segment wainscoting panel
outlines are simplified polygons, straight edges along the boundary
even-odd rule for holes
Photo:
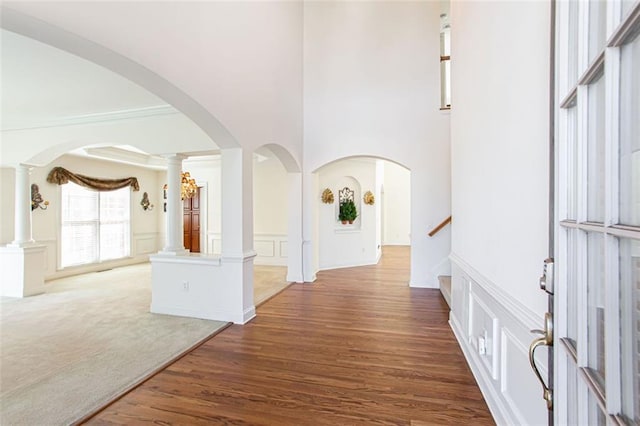
[[[546,405],[542,397],[542,389],[529,365],[528,356],[528,346],[536,336],[530,333],[530,329],[542,327],[543,318],[516,300],[469,265],[460,257],[452,253],[452,278],[450,324],[489,407],[498,425],[545,425],[547,421]],[[544,350],[539,350],[541,356],[537,359],[541,370],[546,370],[547,366]]]
[[[136,256],[148,254],[155,253],[160,249],[158,241],[159,237],[158,233],[134,233],[133,238],[133,243],[132,252]]]
[[[53,239],[48,239],[46,240],[37,240],[36,243],[45,246],[44,257],[44,276],[46,280],[50,276],[56,272],[57,264],[57,240]]]
[[[257,253],[257,256],[267,258],[273,258],[275,255],[275,241],[271,240],[272,241],[258,240],[254,240],[254,249]]]
[[[254,264],[259,265],[287,266],[287,234],[270,234],[254,233],[254,250],[258,253],[254,260]],[[221,233],[209,232],[207,238],[207,242],[208,252],[212,254],[222,254],[222,248]]]

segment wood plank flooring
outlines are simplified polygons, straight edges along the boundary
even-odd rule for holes
[[[365,424],[421,425],[426,424],[495,424],[448,324],[448,309],[438,290],[409,288],[409,251],[403,247],[387,247],[379,265],[321,272],[315,284],[294,284],[261,306],[255,319],[246,326],[231,326],[89,420],[89,424],[133,424],[147,422],[162,424],[340,425]]]

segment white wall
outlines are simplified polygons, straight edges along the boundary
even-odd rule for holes
[[[63,121],[54,127],[43,126],[25,130],[3,131],[0,149],[2,164],[11,166],[20,163],[42,166],[62,155],[76,148],[94,146],[133,145],[149,154],[167,154],[182,152],[214,150],[218,148],[204,133],[184,116],[176,112],[172,113],[125,119],[119,114],[105,114],[94,123],[82,124],[73,124],[73,120]]]
[[[375,192],[378,181],[376,160],[370,159],[350,159],[339,161],[325,166],[317,172],[319,189],[318,198],[327,187],[334,193],[334,204],[319,203],[319,269],[331,269],[340,267],[357,266],[377,263],[380,253],[380,248],[378,244],[379,220],[377,207],[364,204],[363,196],[366,191]],[[339,206],[339,191],[346,187],[354,191],[354,201],[358,212],[358,216],[354,223],[344,225],[338,220]]]
[[[45,279],[52,279],[64,276],[98,270],[121,265],[147,261],[149,254],[157,252],[161,247],[163,239],[163,231],[161,231],[162,215],[162,182],[164,173],[148,169],[117,163],[65,155],[46,166],[33,168],[29,182],[38,184],[42,198],[51,202],[46,210],[35,209],[32,213],[32,234],[36,243],[45,245]],[[131,193],[131,258],[106,262],[100,265],[79,266],[59,269],[60,225],[61,218],[60,203],[60,186],[46,183],[46,177],[51,169],[58,166],[63,167],[73,172],[95,177],[110,178],[137,177],[141,191]],[[142,209],[140,203],[143,192],[147,192],[151,202],[156,207],[151,211]],[[2,230],[14,227],[12,217],[2,214]],[[13,210],[13,197],[7,196],[2,205],[8,205],[7,209]],[[6,188],[8,193],[13,194],[15,188]]]
[[[0,168],[0,194],[3,201],[0,205],[0,245],[5,245],[14,240],[14,221],[15,175],[15,169],[9,168]]]
[[[286,266],[288,254],[288,229],[289,207],[288,201],[289,191],[288,173],[278,158],[274,156],[265,157],[261,155],[254,159],[253,181],[254,185],[253,197],[254,217],[254,249],[257,253],[254,263],[260,265],[275,265]]]
[[[410,245],[411,205],[410,191],[411,187],[410,171],[403,167],[390,162],[383,162],[384,168],[384,182],[383,209],[383,245]]]
[[[73,3],[52,1],[32,3],[20,2],[4,2],[5,6],[59,27],[114,51],[139,64],[179,88],[221,122],[241,145],[252,150],[266,143],[278,143],[286,147],[296,159],[300,159],[302,150],[302,2],[103,2]],[[182,142],[176,140],[175,148]]]
[[[284,167],[278,158],[274,156],[265,157],[261,155],[254,158],[253,182],[254,186],[253,196],[254,220],[254,248],[258,255],[254,260],[255,264],[286,266],[287,262],[288,227],[288,175]],[[220,254],[222,246],[221,232],[222,197],[220,159],[217,155],[205,157],[193,157],[183,162],[183,170],[188,170],[199,186],[206,185],[206,198],[207,212],[203,219],[207,223],[201,223],[201,228],[206,225],[206,252]],[[204,252],[205,246],[203,242],[202,247]]]
[[[304,170],[311,171],[340,158],[363,155],[389,159],[404,165],[411,170],[411,228],[412,240],[411,285],[437,287],[437,275],[448,270],[449,228],[432,238],[427,237],[427,232],[450,214],[450,181],[449,116],[439,111],[440,96],[439,79],[439,4],[435,2],[308,2],[304,8]]]
[[[548,2],[452,2],[451,18],[452,34],[452,95],[451,130],[452,162],[452,254],[453,266],[451,323],[497,422],[501,424],[546,424],[546,410],[541,396],[542,391],[528,366],[527,348],[533,337],[527,330],[542,327],[547,298],[537,285],[544,261],[548,254],[548,197],[549,168],[548,153],[549,22],[550,6]],[[478,355],[477,340],[485,331],[490,335],[492,355]]]

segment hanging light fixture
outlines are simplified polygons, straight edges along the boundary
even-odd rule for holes
[[[198,189],[195,179],[191,178],[191,177],[189,172],[181,172],[181,199],[190,198],[194,197]]]

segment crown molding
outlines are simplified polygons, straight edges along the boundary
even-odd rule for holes
[[[127,120],[174,114],[180,113],[173,106],[166,104],[154,106],[113,111],[88,114],[71,116],[39,122],[26,123],[8,128],[1,129],[4,132],[30,130],[91,124]]]

